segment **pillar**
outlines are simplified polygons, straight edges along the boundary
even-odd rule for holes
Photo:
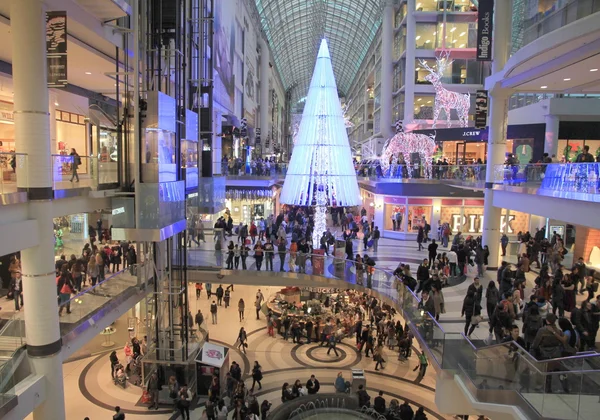
[[[52,184],[49,103],[46,68],[45,13],[42,0],[12,0],[10,6],[13,58],[12,62],[13,70],[15,122],[15,143],[17,152],[27,153],[26,178],[18,177],[18,186],[22,188],[29,187],[28,217],[38,222],[39,245],[21,251],[23,287],[25,300],[24,314],[28,355],[35,374],[44,375],[46,398],[33,412],[33,419],[65,419],[65,413],[61,348],[62,344],[59,326],[54,265],[52,206]]]
[[[416,26],[416,21],[413,14],[416,9],[415,0],[408,0],[407,3],[406,30],[406,35],[405,40],[406,44],[405,55],[405,64],[404,85],[405,89],[404,94],[404,117],[403,121],[405,125],[404,127],[406,131],[406,124],[412,122],[414,119],[414,98],[415,74]]]
[[[500,232],[501,216],[502,209],[493,206],[493,189],[495,178],[495,168],[503,163],[506,146],[506,135],[508,115],[508,100],[511,92],[496,86],[490,89],[489,114],[488,125],[489,129],[488,138],[486,180],[484,194],[484,214],[482,243],[489,247],[490,254],[488,270],[496,270],[499,265]],[[494,7],[494,27],[492,73],[499,73],[505,65],[508,57],[511,34],[512,2],[508,2],[507,7]]]
[[[264,37],[260,37],[260,44],[261,53],[260,58],[260,94],[259,98],[260,104],[260,121],[262,154],[269,154],[272,149],[273,143],[271,138],[268,150],[265,148],[267,137],[270,138],[269,121],[269,83],[270,65],[269,67],[270,52],[268,44]]]
[[[382,43],[381,74],[381,80],[380,93],[381,97],[380,118],[380,131],[383,138],[388,139],[392,137],[392,111],[393,71],[393,62],[392,58],[393,40],[394,35],[393,26],[394,6],[393,1],[386,0],[383,11],[382,28]]]
[[[558,154],[559,127],[560,121],[558,116],[554,115],[545,115],[545,135],[544,152],[549,154],[550,158],[551,157]]]

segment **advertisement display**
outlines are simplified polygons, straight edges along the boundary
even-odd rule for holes
[[[494,0],[480,0],[478,7],[477,34],[477,61],[492,61],[492,46],[493,24],[493,18]]]
[[[231,12],[236,10],[236,0],[221,0],[215,3],[214,46],[214,96],[216,101],[222,106],[230,111],[234,111],[235,97],[235,74],[234,70],[235,36],[235,13]]]
[[[48,87],[53,88],[65,88],[67,84],[67,16],[65,11],[46,12],[46,39],[47,57]]]
[[[257,104],[259,91],[258,88],[258,79],[257,75],[258,63],[257,42],[256,33],[252,27],[250,27],[245,30],[244,39],[245,44],[244,49],[245,70],[244,79],[244,116],[251,127],[256,127],[258,122],[256,119]]]
[[[488,108],[488,94],[487,90],[477,90],[476,95],[476,100],[475,127],[479,129],[485,129],[487,124]]]

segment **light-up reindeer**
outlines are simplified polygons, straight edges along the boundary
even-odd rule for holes
[[[445,111],[447,124],[451,125],[450,113],[453,108],[457,111],[460,126],[464,127],[468,127],[468,115],[470,107],[470,94],[461,94],[456,92],[450,91],[443,87],[441,80],[444,72],[452,62],[448,57],[448,53],[440,57],[436,58],[437,69],[433,69],[423,60],[419,60],[422,67],[430,72],[425,76],[425,80],[431,82],[435,90],[435,98],[432,129],[436,127],[439,114],[442,109]]]

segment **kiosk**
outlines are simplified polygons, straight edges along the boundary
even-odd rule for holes
[[[223,388],[228,370],[229,349],[225,347],[211,343],[206,342],[199,351],[195,360],[197,373],[197,394],[200,396],[208,396],[212,380],[213,375],[217,375]]]

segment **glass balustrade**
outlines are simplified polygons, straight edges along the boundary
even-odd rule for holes
[[[252,161],[250,163],[242,162],[241,160],[230,163],[222,162],[222,173],[229,179],[236,179],[251,178],[258,179],[274,179],[284,177],[287,172],[287,163],[271,163],[267,166],[264,162]]]
[[[99,158],[92,156],[80,156],[77,163],[75,157],[70,155],[52,155],[53,190],[60,190],[88,187],[94,189],[103,184],[114,184],[118,182],[118,163],[113,161],[108,161],[103,158]]]
[[[17,192],[20,190],[26,190],[28,186],[27,173],[27,155],[22,153],[10,153],[0,152],[0,170],[1,174],[0,181],[0,194],[8,194]]]
[[[360,164],[356,166],[357,177],[366,178],[376,180],[380,180],[425,179],[451,181],[471,182],[475,183],[480,182],[485,182],[486,165],[481,164],[471,165],[432,165],[429,171],[425,165],[419,164],[414,164],[410,165],[402,164],[392,164],[385,168],[378,164]]]
[[[290,277],[304,274],[342,280],[351,286],[364,285],[392,303],[417,335],[420,342],[426,345],[438,366],[461,375],[475,392],[479,401],[492,403],[517,405],[524,413],[530,412],[561,419],[590,419],[598,403],[600,384],[600,353],[583,353],[572,357],[540,361],[514,342],[510,342],[477,348],[461,333],[447,333],[433,317],[422,309],[419,298],[391,272],[375,268],[367,270],[351,261],[324,255],[297,253],[293,256],[287,251],[284,255],[284,271],[289,272],[291,266],[296,268]],[[188,253],[188,281],[201,280],[202,271],[220,270],[221,275],[236,275],[237,271],[221,270],[227,264],[228,252],[190,249]],[[274,272],[266,271],[264,263],[261,276],[280,275],[280,254],[275,251],[273,259]],[[248,267],[255,261],[251,250],[246,262]]]

